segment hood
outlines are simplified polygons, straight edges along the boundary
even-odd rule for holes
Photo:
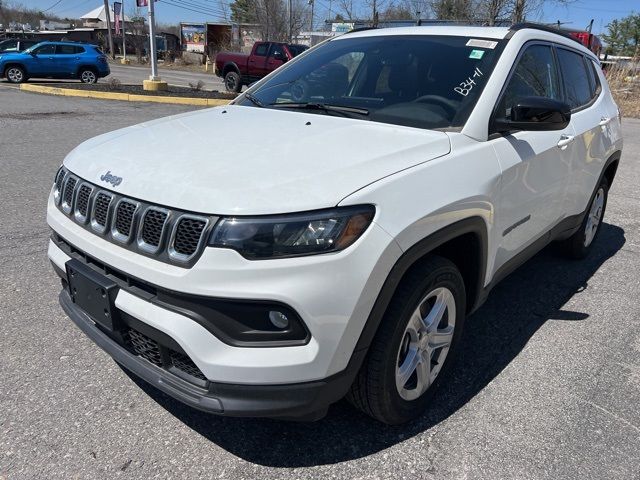
[[[238,106],[227,106],[192,112],[143,123],[96,137],[81,144],[66,157],[64,165],[83,179],[124,195],[170,207],[208,214],[268,214],[310,210],[334,206],[354,191],[389,175],[448,153],[450,149],[449,138],[445,133],[326,115]],[[100,178],[108,180],[118,177],[122,179],[116,187]]]

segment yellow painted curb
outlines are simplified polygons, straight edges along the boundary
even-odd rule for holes
[[[40,85],[27,84],[21,84],[20,89],[24,91],[54,95],[88,98],[93,98],[105,100],[113,100],[137,102],[146,102],[201,106],[220,106],[229,104],[231,100],[198,98],[188,97],[154,96],[111,92],[88,91],[69,88],[52,87]]]

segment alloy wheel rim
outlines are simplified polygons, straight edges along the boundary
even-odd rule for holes
[[[601,222],[604,204],[604,189],[600,188],[597,192],[588,215],[587,221],[584,234],[584,246],[587,247],[593,242],[599,226]]]
[[[428,293],[419,303],[409,320],[404,333],[397,356],[395,376],[396,387],[399,394],[404,400],[410,401],[419,398],[433,383],[440,372],[450,349],[455,328],[456,311],[455,300],[452,292],[444,287],[439,287]]]
[[[228,89],[232,90],[235,88],[236,84],[235,79],[231,76],[230,75],[227,79],[227,85]]]
[[[94,83],[95,79],[95,75],[93,72],[89,71],[85,71],[83,72],[82,73],[81,78],[84,83]]]
[[[22,73],[19,69],[13,68],[8,71],[7,75],[10,80],[14,82],[18,82],[22,80]]]

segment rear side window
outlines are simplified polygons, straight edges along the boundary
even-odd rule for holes
[[[260,56],[267,56],[268,48],[268,44],[261,44],[256,47],[255,54],[253,55]]]
[[[70,45],[57,45],[56,48],[56,54],[65,54],[70,55],[76,53],[75,48],[74,46]]]
[[[510,118],[511,108],[515,106],[521,98],[534,96],[557,100],[561,99],[559,84],[559,76],[551,47],[544,45],[534,45],[528,47],[519,59],[512,76],[506,88],[502,99],[499,104],[497,115],[501,118]]]
[[[566,102],[570,105],[572,109],[580,108],[590,102],[592,98],[592,90],[589,78],[590,73],[587,70],[583,55],[561,48],[557,49],[566,95]]]
[[[589,78],[591,90],[591,97],[592,99],[598,96],[601,90],[601,86],[599,78],[595,68],[597,68],[593,61],[585,57],[585,61],[587,65],[587,70],[589,74]]]
[[[73,47],[75,55],[76,54],[80,54],[85,52],[85,49],[83,47],[75,46]]]

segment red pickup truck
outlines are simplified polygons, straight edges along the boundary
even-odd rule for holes
[[[226,90],[232,92],[240,92],[243,85],[248,85],[262,78],[307,49],[307,46],[272,42],[255,42],[250,55],[232,52],[222,52],[216,55],[215,64],[215,74],[224,79]]]

